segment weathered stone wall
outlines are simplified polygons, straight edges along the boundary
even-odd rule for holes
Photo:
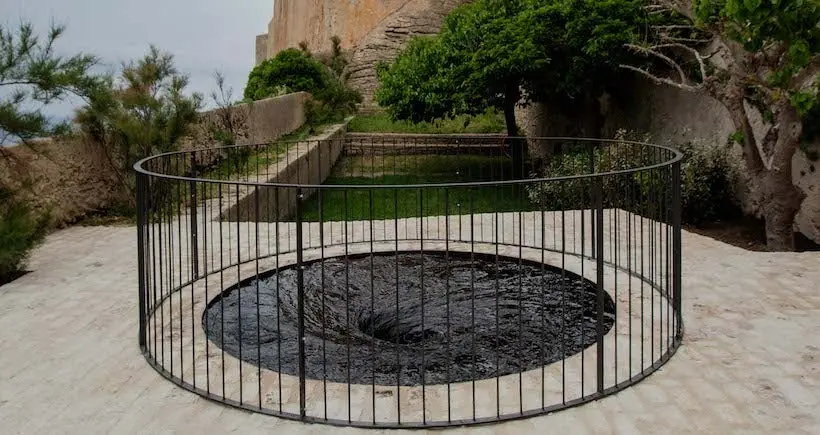
[[[38,210],[49,213],[55,226],[60,226],[70,223],[91,212],[105,208],[121,197],[116,173],[101,147],[78,138],[39,141],[31,147],[18,146],[7,149],[9,157],[0,157],[0,185],[11,187]],[[296,93],[233,107],[237,118],[246,120],[241,127],[239,144],[269,143],[301,127],[305,121],[305,103],[311,96],[306,93]],[[208,124],[215,121],[218,110],[202,113],[203,121],[193,129],[195,133],[181,142],[182,149],[201,149],[212,148],[218,145],[208,133]],[[213,153],[215,159],[219,153]]]
[[[0,158],[0,185],[10,187],[36,210],[41,213],[48,213],[54,226],[62,226],[88,213],[109,206],[119,195],[116,176],[100,147],[76,138],[38,141],[30,146],[16,146],[6,149],[8,156]]]
[[[639,133],[648,133],[654,143],[675,146],[687,143],[710,147],[729,147],[732,164],[738,177],[735,187],[746,214],[761,215],[760,194],[748,177],[743,176],[746,172],[739,145],[729,145],[729,137],[735,130],[728,112],[722,105],[711,98],[665,86],[657,86],[639,77],[624,84],[624,91],[610,98],[606,105],[607,115],[602,134],[605,138],[613,136],[616,130],[622,128]],[[793,159],[793,176],[795,185],[799,186],[807,196],[796,219],[797,230],[820,244],[820,162],[811,162],[803,152],[799,151]],[[518,122],[529,136],[555,136],[548,128],[550,113],[543,105],[535,105],[518,110]],[[749,107],[756,136],[761,140],[768,128],[753,109]]]
[[[242,121],[241,130],[238,135],[237,144],[262,144],[271,142],[286,134],[293,132],[302,126],[306,120],[305,104],[311,97],[309,93],[300,92],[238,105],[231,108],[234,118]],[[220,109],[216,109],[202,114],[204,122],[218,120]]]
[[[256,39],[255,50],[255,64],[258,65],[263,62],[267,59],[269,35],[267,34],[257,35]]]
[[[382,20],[411,0],[357,0],[353,1],[327,0],[275,0],[273,18],[270,22],[267,43],[268,58],[275,56],[279,51],[297,46],[304,41],[313,52],[322,52],[328,50],[330,46],[329,40],[333,35],[341,37],[343,47],[352,48],[358,45],[362,38]]]

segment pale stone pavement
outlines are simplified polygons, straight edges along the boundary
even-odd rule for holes
[[[751,433],[820,434],[820,253],[751,253],[688,232],[684,236],[684,299],[686,330],[683,348],[659,372],[632,388],[595,403],[533,419],[472,428],[452,429],[447,433],[494,434],[556,433],[561,434],[654,433],[747,434]],[[32,273],[0,289],[0,433],[327,433],[382,433],[377,430],[343,429],[297,423],[228,408],[205,400],[168,382],[146,364],[137,345],[136,231],[133,227],[105,228],[76,227],[53,234],[31,259]]]

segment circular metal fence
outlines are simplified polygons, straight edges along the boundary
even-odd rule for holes
[[[366,427],[436,427],[502,421],[547,413],[592,401],[631,386],[663,366],[682,342],[680,153],[670,148],[624,141],[551,138],[512,139],[494,136],[347,136],[335,139],[240,146],[162,154],[137,163],[139,294],[139,344],[148,363],[172,382],[208,399],[239,408],[302,421]]]

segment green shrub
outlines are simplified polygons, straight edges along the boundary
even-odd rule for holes
[[[682,219],[684,223],[696,225],[739,217],[741,211],[733,188],[732,171],[726,148],[687,144],[679,148],[685,154],[681,167],[681,189]],[[630,140],[641,143],[648,143],[648,137],[639,137],[620,131],[616,137],[616,141],[605,147],[597,148],[591,157],[588,146],[571,145],[561,150],[538,176],[552,178],[590,174],[594,163],[595,172],[608,172],[643,167],[660,161],[653,155],[645,152],[645,148],[632,144]],[[660,169],[627,174],[601,177],[601,186],[604,208],[617,207],[648,216],[658,216],[660,203],[671,197],[671,174]],[[546,210],[567,210],[590,208],[592,203],[593,178],[582,178],[538,183],[528,188],[529,199]]]
[[[274,58],[266,61],[254,68],[250,74],[244,95],[247,99],[258,100],[280,95],[285,90],[289,92],[310,92],[314,99],[306,107],[308,125],[314,126],[341,121],[349,114],[355,112],[362,99],[361,94],[347,85],[348,76],[344,71],[348,61],[348,54],[341,49],[341,40],[334,37],[332,52],[326,55],[315,57],[306,49],[290,49],[282,51]]]
[[[16,198],[14,194],[8,189],[0,188],[0,240],[0,284],[10,281],[20,272],[29,254],[44,238],[48,220],[46,217],[37,217],[28,205]]]
[[[570,210],[588,208],[590,203],[589,198],[590,186],[588,180],[582,179],[568,179],[568,180],[539,183],[529,185],[527,190],[531,202],[538,204],[545,210]],[[539,177],[550,178],[565,177],[590,173],[589,155],[585,152],[576,152],[564,153],[555,155],[543,172],[535,175]]]
[[[249,76],[247,85],[244,93],[245,97],[254,100],[260,100],[279,94],[283,88],[293,92],[307,92],[315,94],[326,87],[327,74],[322,64],[307,53],[297,49],[288,49],[279,53],[276,57],[263,62],[252,70]]]
[[[654,162],[652,155],[642,152],[642,147],[632,142],[647,142],[647,137],[636,137],[624,131],[619,131],[614,141],[605,146],[595,146],[593,142],[567,140],[562,143],[558,142],[554,143],[557,151],[543,170],[534,175],[545,178],[568,177],[638,168]],[[589,177],[539,183],[528,188],[530,200],[547,210],[565,210],[589,208],[592,203],[593,179]],[[600,178],[604,207],[624,207],[623,198],[626,192],[637,189],[636,184],[638,178],[630,174],[607,176]]]
[[[695,225],[739,217],[742,213],[732,182],[732,168],[729,162],[728,150],[722,147],[687,144],[679,148],[685,155],[681,170],[682,186],[682,217],[684,222]]]
[[[362,97],[359,92],[347,86],[342,77],[331,73],[327,79],[325,88],[317,92],[313,101],[309,102],[306,108],[307,112],[308,123],[315,126],[323,124],[339,122],[345,118],[348,114],[355,113],[358,105],[362,102]]]

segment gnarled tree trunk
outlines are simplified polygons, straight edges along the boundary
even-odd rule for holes
[[[762,174],[762,186],[765,200],[764,205],[764,216],[766,225],[767,247],[770,251],[791,251],[795,250],[794,229],[794,220],[801,207],[804,196],[803,192],[793,183],[792,170],[792,159],[798,147],[802,129],[802,122],[796,110],[787,103],[779,107],[776,127],[777,137],[771,162],[771,167]]]
[[[794,220],[801,207],[804,195],[793,182],[792,169],[792,159],[798,147],[802,129],[802,121],[795,108],[785,99],[777,104],[774,111],[776,115],[775,124],[764,138],[763,150],[772,150],[770,164],[767,165],[763,158],[745,107],[742,87],[733,79],[726,86],[713,94],[728,110],[737,129],[742,135],[743,154],[746,165],[762,194],[762,212],[765,222],[767,242],[767,249],[771,251],[791,251],[795,250],[794,229]]]

